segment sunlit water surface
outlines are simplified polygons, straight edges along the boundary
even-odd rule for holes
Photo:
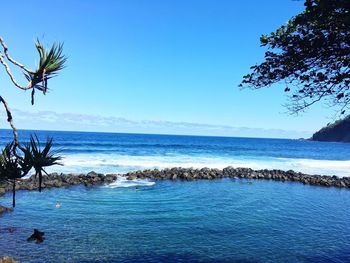
[[[350,191],[342,189],[305,186],[298,183],[287,183],[268,181],[256,181],[221,179],[222,180],[182,182],[163,181],[154,183],[145,181],[127,182],[121,180],[109,186],[89,188],[81,186],[64,189],[54,189],[37,192],[17,192],[17,206],[14,212],[0,216],[1,227],[0,234],[0,254],[13,256],[24,262],[350,262]],[[33,227],[45,232],[46,240],[41,244],[29,243],[25,240],[31,234]],[[3,202],[10,204],[11,195],[7,194]],[[59,209],[54,206],[56,202],[63,204]],[[14,232],[9,232],[8,228],[13,228]]]
[[[344,189],[312,187],[296,183],[285,183],[268,181],[220,180],[209,181],[179,182],[166,181],[160,182],[134,181],[130,182],[121,179],[108,186],[86,188],[82,186],[65,189],[54,189],[37,192],[18,192],[15,212],[0,216],[0,255],[10,255],[24,262],[325,262],[350,262],[350,191]],[[294,170],[314,174],[350,176],[350,144],[340,143],[328,143],[293,140],[156,135],[41,131],[36,133],[41,140],[51,135],[54,139],[55,147],[61,150],[64,166],[54,166],[48,171],[69,172],[88,172],[121,173],[138,169],[175,167],[209,167],[222,168],[227,166]],[[46,239],[43,244],[27,243],[26,238],[31,235],[34,227],[45,232]],[[0,142],[4,143],[12,139],[11,131],[0,130]],[[32,131],[19,131],[21,141],[27,141]],[[5,198],[0,199],[0,204],[11,205],[11,195],[7,194]],[[55,208],[56,202],[61,202],[61,208]]]

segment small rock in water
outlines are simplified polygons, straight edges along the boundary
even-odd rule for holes
[[[34,231],[32,235],[27,239],[28,243],[29,241],[33,241],[36,240],[36,244],[37,242],[38,244],[43,242],[45,238],[45,236],[44,238],[45,233],[38,230],[39,229],[34,229]]]
[[[3,256],[5,257],[0,258],[0,263],[19,263],[19,261],[17,261],[12,258],[8,256]]]
[[[13,208],[8,208],[0,205],[0,214],[7,212],[12,212],[13,210]]]

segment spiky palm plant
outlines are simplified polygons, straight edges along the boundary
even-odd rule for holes
[[[41,192],[42,186],[42,178],[43,172],[46,173],[45,169],[44,168],[49,166],[56,165],[62,165],[58,162],[62,159],[61,156],[60,156],[55,155],[59,152],[55,151],[51,151],[53,140],[52,138],[48,138],[43,148],[41,148],[39,140],[36,135],[32,136],[32,134],[30,140],[31,160],[31,165],[35,170],[35,177],[40,179],[39,180],[39,192]]]
[[[67,58],[62,54],[63,48],[63,44],[58,44],[54,43],[48,51],[42,45],[38,39],[35,44],[35,45],[39,54],[40,61],[38,67],[35,71],[27,70],[24,74],[27,79],[31,84],[32,90],[32,104],[34,104],[34,99],[35,89],[41,90],[45,95],[47,91],[47,81],[58,74],[58,72],[64,68]]]
[[[16,204],[15,200],[16,188],[16,180],[23,177],[28,174],[31,168],[30,160],[30,156],[27,147],[24,148],[24,155],[20,158],[14,155],[14,143],[10,143],[5,146],[0,156],[0,178],[4,181],[9,181],[12,185],[12,205],[14,208]]]

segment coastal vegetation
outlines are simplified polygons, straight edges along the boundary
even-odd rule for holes
[[[38,177],[39,179],[39,192],[41,192],[42,188],[42,177],[43,173],[47,173],[46,172],[44,168],[50,166],[60,164],[59,161],[62,158],[56,154],[55,156],[56,152],[51,151],[52,147],[53,140],[52,138],[48,138],[43,149],[41,149],[39,140],[36,135],[35,137],[31,136],[30,141],[29,151],[30,153],[30,166],[32,166],[35,170],[35,178]]]
[[[35,170],[35,175],[39,177],[39,192],[41,189],[42,172],[45,172],[44,167],[55,165],[60,158],[51,152],[52,143],[52,139],[48,139],[42,151],[41,149],[40,142],[36,136],[30,138],[30,144],[26,144],[20,143],[17,130],[14,122],[12,113],[8,104],[4,97],[0,95],[0,101],[3,105],[7,116],[7,122],[9,123],[13,133],[13,141],[6,145],[0,157],[0,182],[8,181],[11,182],[13,195],[12,206],[15,207],[15,201],[16,181],[21,178],[27,175],[33,167]],[[39,56],[39,64],[35,70],[31,69],[15,60],[10,56],[8,48],[2,37],[0,35],[0,42],[2,49],[0,52],[0,62],[4,67],[6,73],[14,86],[24,91],[31,90],[31,104],[34,104],[35,95],[36,89],[45,95],[48,89],[48,80],[57,75],[64,67],[66,62],[66,58],[62,53],[63,49],[63,45],[54,43],[49,50],[45,49],[38,39],[35,44]],[[21,71],[26,80],[26,84],[21,84],[15,77],[11,70],[10,65]]]
[[[337,177],[334,171],[350,153],[344,144],[326,144],[301,140],[191,136],[96,133],[60,131],[38,131],[39,136],[22,131],[26,141],[19,137],[10,108],[6,100],[0,95],[0,102],[4,107],[11,130],[6,140],[11,140],[0,153],[0,196],[12,193],[12,207],[16,207],[16,190],[24,190],[18,194],[24,202],[19,204],[15,214],[3,217],[1,253],[13,255],[26,262],[164,262],[212,261],[239,262],[319,262],[318,254],[329,260],[348,257],[350,234],[346,224],[350,214],[346,204],[349,199],[350,177],[345,177],[348,163],[344,164]],[[305,0],[305,10],[272,33],[261,37],[261,45],[267,49],[264,62],[251,68],[253,72],[243,77],[241,87],[257,89],[281,82],[285,84],[284,92],[293,93],[287,106],[290,111],[296,114],[323,100],[338,109],[340,114],[344,114],[350,105],[350,0]],[[34,44],[39,56],[37,69],[32,70],[13,59],[9,54],[7,46],[0,35],[0,61],[13,85],[20,90],[30,90],[30,103],[34,106],[36,92],[47,93],[49,80],[61,72],[66,63],[62,44],[53,44],[48,50],[38,41]],[[350,116],[326,127],[313,135],[312,140],[350,141]],[[38,139],[52,133],[66,156],[67,169],[50,173],[46,167],[60,165],[61,158],[58,151],[53,150],[53,139],[49,136],[45,142]],[[23,86],[16,80],[10,66],[22,72],[26,82]],[[48,235],[44,245],[36,249],[29,241],[43,242]],[[176,36],[165,21],[161,28]],[[81,127],[84,120],[80,117],[72,119]],[[38,227],[28,239],[29,228]],[[303,165],[313,166],[317,170],[302,169]],[[118,128],[114,118],[107,120]],[[160,169],[152,167],[186,166]],[[79,47],[84,43],[79,33]],[[48,192],[42,189],[62,188]],[[101,39],[89,31],[96,41]],[[0,214],[8,209],[0,206]],[[102,70],[115,67],[103,65]],[[136,21],[147,25],[143,18]],[[157,76],[166,76],[163,72],[157,72]],[[104,173],[89,171],[96,168]],[[71,20],[65,19],[67,25],[71,26]],[[161,110],[154,97],[157,110]],[[26,191],[43,191],[36,194]],[[322,164],[327,170],[323,175]],[[211,28],[205,26],[205,34]],[[16,262],[6,257],[7,262]],[[112,75],[104,72],[103,77]],[[99,112],[107,113],[102,107]],[[106,95],[98,89],[99,95]],[[29,178],[30,171],[35,171]],[[302,172],[287,169],[297,169]]]
[[[0,157],[0,177],[2,181],[7,181],[11,182],[12,186],[12,206],[14,209],[16,202],[15,203],[16,185],[16,181],[21,178],[27,175],[31,168],[30,161],[31,157],[30,156],[30,149],[24,147],[23,150],[24,156],[15,156],[15,145],[13,142],[6,145]]]
[[[331,124],[329,124],[325,127],[324,127],[315,133],[314,133],[310,139],[316,141],[321,141],[342,142],[350,142],[350,116],[348,116]]]
[[[325,101],[329,106],[333,106],[340,114],[344,114],[349,107],[350,96],[350,0],[305,0],[305,8],[303,12],[290,19],[286,24],[281,26],[274,32],[260,37],[261,46],[266,47],[264,62],[251,67],[252,72],[244,76],[240,86],[255,89],[266,87],[278,82],[285,85],[284,91],[294,93],[290,96],[290,102],[286,105],[290,112],[296,114],[303,111],[312,105],[320,101]]]

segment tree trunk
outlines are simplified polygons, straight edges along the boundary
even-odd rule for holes
[[[13,193],[12,200],[12,204],[13,208],[14,208],[16,204],[15,200],[16,190],[16,181],[14,178],[13,182],[13,186],[12,193]]]
[[[42,172],[40,171],[38,172],[39,180],[39,192],[41,192],[42,188]]]

